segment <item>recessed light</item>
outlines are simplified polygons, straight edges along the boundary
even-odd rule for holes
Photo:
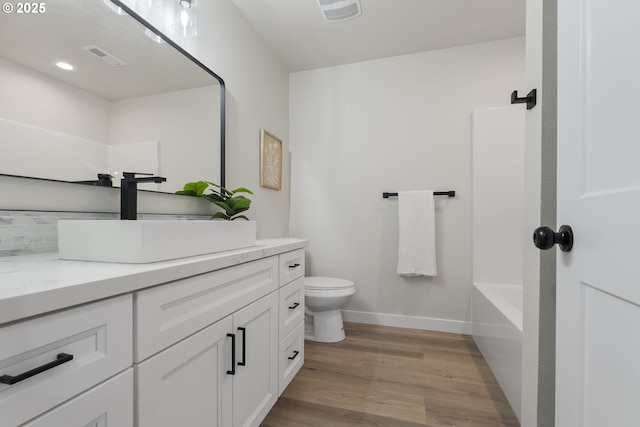
[[[56,67],[66,71],[71,71],[75,69],[76,68],[72,65],[66,62],[62,61],[59,61],[55,62]]]

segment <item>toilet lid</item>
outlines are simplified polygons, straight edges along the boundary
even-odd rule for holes
[[[305,278],[305,289],[341,289],[350,287],[354,285],[352,281],[344,279],[330,277],[313,276]]]

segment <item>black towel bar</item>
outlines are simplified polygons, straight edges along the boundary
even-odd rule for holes
[[[455,197],[455,191],[438,191],[434,192],[434,195],[440,196],[444,195],[450,197]],[[397,192],[383,192],[382,195],[383,198],[395,197],[399,196]]]

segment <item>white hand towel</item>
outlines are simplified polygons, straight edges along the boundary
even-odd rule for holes
[[[399,249],[397,271],[398,275],[411,276],[437,276],[436,261],[435,220],[435,211],[433,191],[409,191],[398,193],[399,223]]]

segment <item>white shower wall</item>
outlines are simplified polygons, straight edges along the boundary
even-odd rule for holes
[[[473,230],[473,283],[488,284],[523,285],[523,238],[522,234],[524,217],[524,145],[525,107],[520,105],[495,108],[474,110],[472,118],[472,128],[473,140],[472,144]]]
[[[524,186],[525,108],[521,105],[496,108],[474,110],[472,117],[472,155],[473,281],[472,336],[492,370],[517,417],[521,415],[522,365],[523,282],[524,276],[523,262],[524,252]]]

